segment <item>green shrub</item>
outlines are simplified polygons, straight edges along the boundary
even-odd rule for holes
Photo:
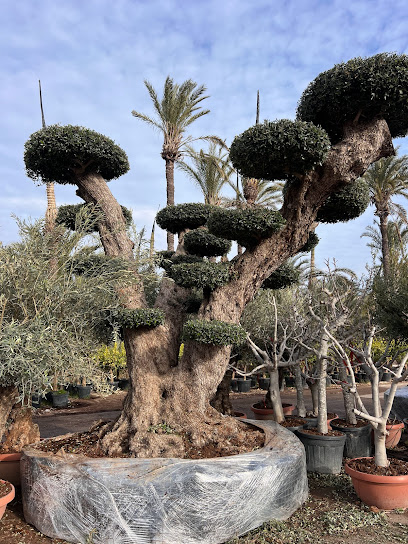
[[[156,261],[158,266],[164,269],[168,273],[172,266],[176,264],[190,264],[199,262],[203,262],[202,258],[196,255],[190,255],[184,254],[174,255],[175,252],[167,251],[162,251]],[[172,255],[171,257],[167,257],[166,255]]]
[[[111,274],[129,269],[129,261],[121,258],[113,258],[109,257],[104,254],[91,254],[81,257],[76,257],[69,262],[68,265],[73,274],[77,275],[94,276],[98,276],[105,272],[107,272]]]
[[[156,221],[160,228],[161,228],[176,235],[186,229],[194,229],[199,227],[205,225],[208,219],[212,206],[200,203],[186,203],[172,206],[168,206],[159,211],[156,217]]]
[[[107,181],[117,178],[126,173],[130,169],[126,153],[108,137],[83,127],[69,125],[63,126],[51,125],[32,134],[25,145],[24,159],[28,177],[36,181],[41,180],[45,183],[50,182],[56,182],[62,184],[76,184],[76,178],[75,171],[83,167],[82,175],[93,173],[99,174]]]
[[[81,227],[83,226],[86,232],[97,232],[98,211],[92,214],[94,206],[81,203],[83,204],[67,205],[59,206],[56,220],[56,224],[63,225],[74,232],[78,226],[78,220]],[[127,228],[129,227],[132,221],[132,214],[130,210],[124,206],[121,206]],[[86,217],[83,225],[81,219],[82,211],[86,209],[90,211],[90,216]],[[94,215],[94,218],[91,217]]]
[[[298,252],[299,253],[306,252],[310,252],[318,244],[319,240],[319,239],[318,235],[314,232],[310,232],[309,235],[307,242],[301,248]]]
[[[229,265],[224,263],[211,263],[207,261],[206,261],[189,264],[186,263],[173,265],[168,272],[169,276],[175,281],[175,283],[183,287],[193,287],[211,290],[211,291],[218,287],[227,283],[230,279]]]
[[[210,257],[211,256],[218,256],[226,254],[231,250],[231,242],[222,238],[220,238],[208,232],[208,229],[195,229],[185,234],[184,239],[184,245],[186,250],[191,254]]]
[[[212,211],[208,221],[208,228],[211,233],[217,236],[231,240],[235,240],[241,245],[245,247],[252,247],[258,243],[263,239],[280,230],[285,223],[285,221],[279,212],[263,208],[239,209],[227,209],[217,208]]]
[[[364,179],[359,178],[348,185],[336,193],[330,195],[318,212],[316,220],[323,223],[330,223],[345,222],[360,216],[366,209],[370,202],[370,195],[368,183]]]
[[[190,320],[184,325],[183,334],[183,338],[186,340],[193,340],[202,343],[216,345],[238,345],[244,343],[246,340],[246,332],[241,326],[234,324],[216,320],[211,321],[199,320]]]
[[[123,328],[140,328],[144,327],[149,328],[153,328],[163,324],[165,319],[164,311],[154,308],[144,308],[142,309],[119,309],[111,312],[111,319]]]
[[[262,124],[255,125],[234,139],[230,151],[230,157],[234,166],[241,175],[251,178],[274,180],[281,180],[292,174],[302,174],[322,163],[330,147],[330,141],[325,131],[311,123],[284,119],[273,122],[267,121]]]
[[[292,265],[287,262],[276,269],[262,284],[262,288],[267,289],[283,289],[292,285],[299,282],[299,278],[300,274],[298,270]]]
[[[337,65],[331,69],[320,74],[305,90],[299,102],[297,113],[298,118],[304,121],[310,121],[323,127],[328,133],[333,144],[342,138],[344,125],[351,122],[357,118],[360,123],[368,122],[379,117],[386,120],[393,138],[406,135],[408,127],[408,56],[391,53],[381,53],[368,58],[358,57]]]

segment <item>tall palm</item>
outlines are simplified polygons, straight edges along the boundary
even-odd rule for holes
[[[46,183],[47,207],[45,217],[45,232],[51,232],[54,230],[56,223],[57,211],[55,195],[54,183]],[[40,102],[42,121],[42,128],[46,127],[42,101],[42,96],[41,83],[39,79],[39,90]]]
[[[185,137],[185,132],[190,125],[199,118],[209,113],[210,110],[201,109],[200,102],[207,98],[204,94],[206,89],[204,85],[197,86],[191,79],[187,80],[180,85],[173,82],[169,75],[165,81],[162,98],[159,99],[155,90],[149,81],[145,80],[144,82],[154,106],[156,119],[133,110],[131,115],[145,122],[162,132],[164,139],[161,155],[165,161],[167,190],[167,205],[174,205],[174,164],[181,159],[183,148],[195,139],[190,136]],[[174,250],[174,234],[167,233],[168,250]],[[216,137],[209,136],[198,138],[216,141]]]
[[[387,235],[390,254],[390,261],[393,266],[406,257],[406,247],[408,243],[408,229],[407,222],[400,218],[395,221],[389,221],[387,225]],[[361,237],[369,238],[367,245],[370,249],[374,258],[382,251],[382,241],[379,221],[374,221],[374,226],[367,226]]]
[[[389,157],[381,159],[370,166],[363,176],[370,186],[371,201],[374,205],[376,209],[375,213],[379,219],[379,225],[381,236],[381,243],[383,274],[385,279],[389,278],[391,273],[390,256],[390,250],[388,234],[388,219],[390,215],[395,215],[406,220],[406,212],[402,206],[393,201],[393,198],[398,195],[408,198],[408,156],[404,155],[400,157]]]
[[[186,162],[178,162],[178,167],[190,177],[198,186],[201,190],[204,196],[204,200],[206,204],[218,206],[222,203],[221,191],[223,186],[229,181],[234,170],[230,161],[228,153],[225,146],[222,146],[211,141],[207,152],[202,149],[198,152],[189,147],[187,150],[187,155],[191,160],[191,165]]]

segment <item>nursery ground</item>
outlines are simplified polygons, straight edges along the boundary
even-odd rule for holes
[[[231,541],[227,544],[305,544],[311,542],[325,544],[342,544],[361,541],[365,544],[408,543],[408,512],[383,512],[373,511],[363,506],[354,493],[348,476],[343,474],[338,476],[313,475],[309,477],[310,495],[306,504],[285,522],[271,522],[240,538]],[[122,405],[125,393],[119,392],[107,397],[93,395],[91,399],[85,400],[74,399],[69,409],[55,409],[45,408],[37,411],[35,419],[40,426],[41,435],[45,437],[86,430],[95,421],[101,419],[113,419],[117,416]],[[15,500],[9,504],[4,517],[0,522],[0,544],[63,544],[63,540],[51,539],[39,533],[24,521],[19,491]],[[248,393],[232,393],[231,398],[235,410],[244,412],[251,418],[250,406],[262,398],[264,391],[254,390]],[[328,390],[328,410],[344,415],[341,391],[338,386],[330,386]],[[294,389],[286,389],[282,394],[282,401],[296,404],[296,393]],[[358,388],[365,401],[369,399],[369,386],[361,383]],[[310,408],[310,393],[305,389],[306,403]],[[382,392],[388,388],[389,384],[381,383]],[[408,457],[408,446],[404,454]]]

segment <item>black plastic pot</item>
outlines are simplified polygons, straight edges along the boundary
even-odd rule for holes
[[[339,474],[342,468],[343,452],[346,439],[345,433],[340,436],[318,435],[308,434],[305,429],[299,429],[296,434],[299,438],[305,447],[307,472],[316,472],[324,474]]]
[[[119,381],[115,381],[117,380],[113,381],[108,381],[108,385],[111,386],[112,390],[115,391],[117,390],[119,385]]]
[[[119,379],[119,388],[122,390],[128,391],[129,389],[129,379]]]
[[[389,382],[393,381],[392,380],[392,374],[389,372],[384,372],[382,377],[382,381]]]
[[[264,390],[268,390],[269,389],[270,379],[271,378],[259,378],[259,387]]]
[[[33,393],[31,399],[32,407],[35,408],[40,408],[41,404],[41,395],[38,393]]]
[[[305,417],[303,418],[304,420],[305,418],[306,424],[304,428],[307,429],[316,428],[317,426],[317,417]]]
[[[68,405],[68,397],[69,399],[68,393],[61,393],[52,391],[51,393],[52,403],[53,407],[67,407]]]
[[[251,387],[256,388],[258,387],[258,380],[256,376],[251,376],[250,380],[251,382]]]
[[[369,423],[363,427],[343,427],[335,423],[338,420],[332,420],[331,425],[332,429],[342,432],[346,435],[346,440],[344,450],[344,457],[352,458],[363,457],[370,457],[372,454],[372,428]]]
[[[92,390],[92,386],[90,385],[83,386],[81,385],[77,385],[77,390],[78,396],[79,398],[84,399],[89,398]]]
[[[237,382],[238,392],[249,392],[251,387],[251,380],[238,379]]]
[[[238,379],[235,378],[231,379],[231,384],[230,386],[232,391],[234,392],[238,392],[238,387],[237,380]]]

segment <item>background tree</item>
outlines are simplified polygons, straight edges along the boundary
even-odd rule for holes
[[[184,449],[181,433],[186,434],[193,445],[226,441],[233,434],[244,439],[239,422],[218,413],[209,403],[228,366],[232,346],[245,340],[238,322],[245,307],[272,272],[304,246],[315,226],[318,211],[333,194],[347,189],[375,160],[395,154],[391,138],[405,135],[408,129],[408,56],[381,53],[368,59],[354,59],[322,74],[311,83],[299,101],[297,121],[283,120],[256,125],[235,138],[229,152],[233,165],[244,177],[290,181],[280,212],[265,209],[229,210],[218,208],[211,210],[174,206],[167,210],[169,230],[196,228],[207,224],[210,233],[237,241],[247,249],[232,263],[172,263],[174,281],[164,278],[152,313],[146,304],[140,284],[120,291],[123,309],[117,316],[123,327],[130,384],[123,411],[117,421],[101,431],[101,445],[109,455],[128,451],[136,456],[180,457]],[[25,161],[29,177],[76,184],[78,193],[86,202],[97,202],[103,214],[98,226],[106,255],[126,258],[132,267],[132,244],[127,236],[123,214],[105,182],[127,172],[126,154],[108,138],[79,127],[49,127],[30,136],[25,148]],[[188,300],[191,286],[203,288],[203,296],[196,320],[187,320]],[[171,434],[150,433],[151,426],[164,423],[177,432]],[[184,357],[178,358],[182,334],[184,339]]]
[[[190,125],[199,118],[209,113],[210,110],[203,110],[199,104],[209,96],[204,96],[206,89],[204,85],[199,86],[191,80],[187,80],[180,85],[174,83],[172,78],[168,76],[164,82],[163,97],[159,100],[157,93],[149,81],[144,82],[152,101],[157,118],[153,118],[133,110],[131,115],[145,122],[162,132],[164,139],[161,155],[165,162],[166,170],[167,206],[175,204],[174,191],[174,164],[181,159],[183,148],[195,140],[190,136],[186,136],[185,132]],[[168,250],[174,250],[174,233],[167,232],[167,238]],[[198,139],[207,139],[219,141],[216,137],[202,137]]]
[[[373,164],[362,177],[369,183],[371,201],[374,205],[376,209],[375,213],[379,219],[379,224],[381,235],[382,261],[383,272],[386,279],[389,279],[391,270],[390,257],[390,249],[388,231],[388,219],[390,215],[396,215],[402,218],[406,221],[406,212],[402,206],[393,201],[394,197],[399,195],[408,198],[408,157],[404,155],[400,157],[385,157]]]

